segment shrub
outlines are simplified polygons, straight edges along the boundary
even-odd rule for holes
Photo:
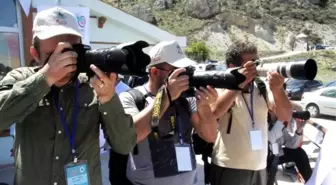
[[[197,61],[198,62],[202,62],[209,58],[210,51],[207,47],[204,42],[194,42],[190,44],[189,47],[186,48],[185,52],[188,57],[192,59]]]

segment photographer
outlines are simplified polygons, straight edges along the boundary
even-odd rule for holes
[[[288,121],[284,121],[278,120],[274,112],[274,106],[271,106],[269,113],[270,118],[269,121],[269,135],[268,133],[269,149],[270,151],[267,162],[268,176],[268,185],[273,185],[274,183],[278,165],[289,162],[294,162],[303,178],[307,182],[313,172],[310,166],[309,159],[307,154],[300,146],[303,140],[303,133],[304,127],[307,121],[302,119],[294,118]],[[294,102],[293,107],[297,107]],[[302,108],[297,111],[302,112]]]
[[[211,176],[212,180],[211,185],[240,185],[251,184],[266,185],[266,180],[267,138],[267,133],[268,127],[267,120],[268,104],[275,104],[275,110],[277,117],[281,120],[287,120],[291,118],[292,108],[283,88],[284,78],[276,72],[269,72],[267,78],[270,91],[261,80],[256,78],[257,72],[254,62],[258,57],[257,48],[253,43],[236,41],[228,50],[226,54],[226,60],[228,68],[237,67],[243,67],[239,71],[247,77],[245,81],[241,85],[242,91],[224,90],[220,93],[216,102],[212,108],[216,117],[219,118],[219,131],[217,139],[214,145],[212,160],[212,171]]]
[[[204,87],[196,91],[196,98],[184,98],[180,95],[189,88],[189,84],[188,76],[181,74],[186,70],[183,68],[194,64],[194,62],[185,57],[180,47],[176,41],[163,41],[153,47],[149,53],[151,57],[152,61],[148,66],[149,70],[149,82],[134,89],[143,97],[144,103],[142,107],[137,106],[135,98],[128,92],[121,93],[120,98],[124,107],[125,111],[133,116],[135,126],[137,134],[138,145],[133,153],[129,158],[127,173],[128,178],[134,185],[192,185],[197,180],[195,155],[190,145],[192,128],[194,127],[201,137],[207,141],[214,141],[216,137],[217,122],[209,106],[212,103],[217,99],[217,93],[212,87]],[[155,98],[159,100],[162,95],[159,117],[159,123],[157,127],[152,125],[156,122],[152,118],[153,114]]]
[[[12,123],[16,123],[15,145],[14,149],[15,157],[15,185],[22,185],[32,184],[37,185],[44,185],[48,184],[59,185],[71,184],[75,180],[80,180],[83,184],[102,185],[99,143],[99,127],[101,123],[109,143],[115,151],[125,154],[129,153],[136,143],[136,135],[131,117],[125,114],[118,97],[115,92],[116,74],[112,73],[108,76],[92,64],[91,68],[95,74],[90,80],[89,85],[87,75],[76,73],[77,53],[72,51],[62,52],[65,48],[71,48],[72,44],[80,43],[81,39],[75,15],[59,7],[55,7],[40,12],[35,16],[33,28],[33,45],[30,49],[31,54],[41,67],[25,67],[16,69],[8,73],[0,83],[0,115],[1,119],[0,130],[9,128]]]

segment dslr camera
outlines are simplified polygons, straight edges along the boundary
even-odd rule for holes
[[[305,120],[305,121],[309,120],[311,116],[309,111],[296,111],[292,113],[292,117],[298,119]]]
[[[94,72],[90,69],[90,65],[93,64],[106,73],[112,72],[124,75],[137,76],[142,76],[147,75],[146,67],[150,62],[151,60],[149,56],[143,52],[143,48],[150,46],[147,42],[143,41],[135,41],[137,42],[124,43],[111,48],[107,48],[93,49],[92,51],[90,46],[79,44],[72,45],[72,49],[65,49],[61,52],[71,51],[75,51],[78,55],[77,60],[77,74],[82,73],[86,73],[90,77],[94,76]]]
[[[196,71],[196,68],[193,66],[189,66],[185,68],[187,70],[180,75],[185,75],[189,76],[189,88],[187,91],[183,92],[181,96],[184,97],[191,97],[195,95],[195,88],[198,88],[202,86],[205,87],[209,85],[215,88],[222,88],[234,90],[240,90],[239,85],[243,82],[245,81],[246,77],[242,74],[238,72],[239,68],[232,69],[228,69],[224,71],[213,70],[211,71]]]

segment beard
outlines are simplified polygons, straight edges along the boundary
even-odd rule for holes
[[[156,86],[159,88],[165,84],[166,78],[169,78],[165,76],[158,76],[158,80],[157,81]]]

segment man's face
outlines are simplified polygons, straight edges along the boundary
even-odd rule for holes
[[[81,42],[80,37],[72,35],[60,35],[62,36],[57,36],[44,40],[40,40],[39,43],[39,48],[35,48],[39,50],[40,51],[35,53],[31,52],[31,53],[36,61],[39,62],[40,65],[43,65],[46,61],[49,56],[50,56],[57,46],[59,42],[67,42],[71,44],[77,44]],[[57,82],[56,81],[55,86],[62,86],[66,84],[70,81],[74,74],[74,73],[70,74],[69,74]],[[38,53],[39,53],[39,55],[35,54]]]
[[[152,75],[154,75],[158,86],[160,86],[164,84],[165,79],[167,79],[169,75],[172,70],[176,69],[175,67],[169,64],[165,63],[163,64],[162,64],[158,66],[152,67],[154,68],[153,71]]]
[[[243,66],[249,61],[254,61],[258,59],[258,54],[256,53],[245,53],[247,54],[242,54],[241,57],[241,62],[242,60],[241,66]]]

